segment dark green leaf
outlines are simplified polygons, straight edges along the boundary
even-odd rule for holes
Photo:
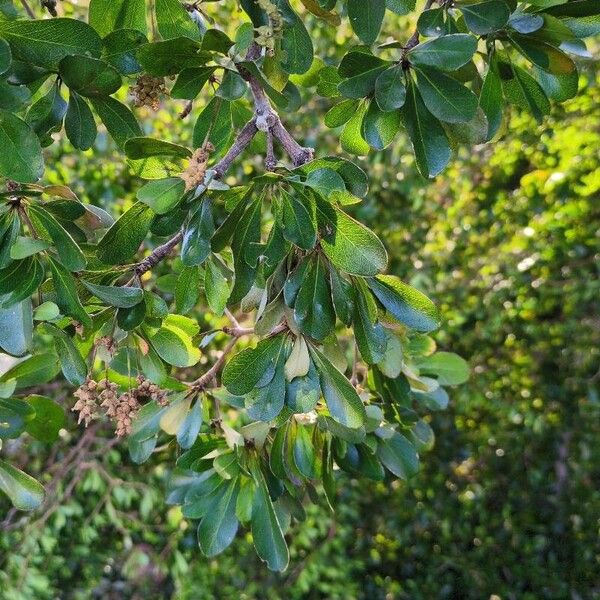
[[[416,70],[417,78],[417,87],[426,107],[434,116],[442,121],[453,123],[470,121],[475,115],[478,104],[478,99],[470,90],[451,77],[434,68],[421,67]]]
[[[313,219],[312,210],[307,197],[300,195],[292,195],[282,190],[280,197],[282,205],[283,236],[292,243],[303,249],[308,250],[312,249],[316,242],[316,229]]]
[[[506,3],[502,0],[488,0],[488,1],[475,4],[461,5],[460,9],[463,14],[467,27],[474,33],[481,35],[487,34],[500,29],[506,25],[510,16],[510,11]]]
[[[65,18],[55,18],[44,20],[0,20],[0,36],[9,41],[14,59],[53,71],[57,71],[59,62],[66,56],[78,54],[89,54],[94,57],[99,57],[101,50],[101,39],[93,28],[82,21]]]
[[[401,66],[394,66],[382,72],[377,78],[375,85],[375,97],[379,108],[383,111],[392,111],[402,107],[406,98],[406,88],[404,82],[404,75]]]
[[[402,107],[404,123],[409,135],[415,155],[417,165],[421,174],[425,177],[433,177],[441,172],[448,163],[451,156],[451,151],[447,137],[439,121],[432,116],[423,103],[415,84],[411,82],[408,87],[406,104]]]
[[[202,111],[199,116],[194,127],[193,138],[193,145],[197,148],[203,145],[205,141],[209,141],[218,153],[225,149],[230,139],[233,132],[233,128],[231,112],[231,104],[229,101],[214,97],[210,101]]]
[[[318,254],[306,259],[309,267],[303,270],[304,275],[294,305],[294,318],[300,330],[305,334],[320,341],[329,335],[335,326],[335,313],[331,298],[325,262]]]
[[[150,207],[157,214],[161,215],[169,212],[178,205],[182,199],[185,192],[185,183],[180,177],[171,177],[173,178],[162,179],[149,182],[139,189],[136,195],[137,199]]]
[[[192,100],[196,98],[212,75],[217,67],[211,66],[198,67],[188,68],[181,71],[170,93],[171,98]]]
[[[392,316],[405,325],[418,331],[427,332],[436,329],[440,324],[438,312],[434,304],[424,294],[390,275],[380,275],[375,278],[368,280],[368,285],[381,303]]]
[[[262,560],[266,562],[269,568],[274,571],[285,571],[289,562],[289,552],[272,502],[269,493],[264,477],[257,462],[253,462],[251,468],[254,481],[256,485],[256,490],[252,508],[251,527],[253,540],[257,553]]]
[[[363,0],[348,0],[348,14],[352,28],[363,43],[371,45],[377,39],[382,25],[386,7],[385,0],[370,0],[366,2]]]
[[[185,230],[182,243],[181,256],[183,264],[187,266],[194,266],[202,264],[211,253],[211,246],[210,241],[215,231],[212,210],[212,203],[209,198],[205,198],[202,202],[200,207],[192,216],[188,225]]]
[[[317,199],[317,217],[323,250],[333,264],[346,273],[363,276],[372,276],[384,270],[387,265],[387,254],[383,245],[376,235],[363,225],[356,221],[339,209],[318,198]]]
[[[393,474],[402,479],[407,479],[418,472],[419,458],[415,448],[402,434],[396,433],[392,438],[379,440],[377,452],[378,457],[386,468]]]
[[[156,21],[159,33],[164,39],[177,38],[181,36],[188,37],[195,40],[201,40],[201,35],[197,25],[193,21],[187,11],[179,0],[155,0],[154,8],[155,8]]]
[[[84,96],[104,96],[112,94],[120,88],[121,84],[121,76],[113,66],[102,60],[85,56],[67,56],[59,63],[59,74],[66,85],[80,94]]]
[[[0,460],[0,489],[8,496],[15,508],[19,510],[28,511],[34,510],[42,504],[45,495],[44,488],[35,479],[2,460]]]
[[[65,130],[68,137],[74,147],[80,150],[88,150],[93,144],[97,134],[96,126],[93,115],[86,101],[75,92],[70,91],[68,109],[65,118]]]
[[[450,71],[454,71],[469,62],[473,56],[477,48],[477,40],[473,36],[466,34],[449,34],[427,41],[416,46],[409,52],[409,59],[412,64],[420,66],[429,66]]]
[[[135,117],[128,107],[116,100],[110,97],[94,97],[90,99],[94,108],[98,114],[112,138],[119,147],[123,148],[126,141],[130,138],[143,135],[141,129]]]
[[[53,259],[48,258],[52,273],[52,278],[56,294],[56,302],[61,309],[62,313],[73,317],[86,327],[92,326],[91,319],[85,311],[77,294],[75,277],[64,267]]]
[[[51,213],[40,206],[32,204],[27,208],[31,218],[37,223],[39,223],[48,234],[52,240],[57,251],[61,262],[65,267],[72,271],[82,271],[86,266],[87,262],[83,253],[71,236]]]
[[[396,136],[400,130],[402,121],[400,111],[394,110],[387,112],[383,112],[375,100],[371,100],[369,107],[364,117],[362,124],[362,136],[373,149],[382,150],[388,146]]]
[[[132,29],[145,33],[147,29],[146,22],[145,0],[91,0],[89,6],[89,24],[103,37],[108,35],[115,30],[122,29]]]
[[[87,281],[81,280],[81,282],[94,296],[112,306],[119,308],[130,308],[141,302],[143,298],[143,289],[135,287],[98,285]]]
[[[216,494],[198,528],[198,540],[201,551],[208,557],[212,557],[224,551],[232,542],[236,534],[239,525],[235,510],[239,489],[239,479],[236,478],[226,483],[220,492]]]
[[[285,336],[279,335],[261,340],[254,349],[247,348],[233,357],[224,368],[222,380],[223,384],[232,395],[241,396],[250,392],[257,384],[263,376],[275,363],[279,355]]]
[[[345,376],[320,352],[316,348],[309,346],[310,353],[319,374],[322,393],[330,413],[334,420],[346,427],[355,429],[362,426],[366,418],[365,408],[355,389]]]
[[[141,202],[137,202],[116,221],[101,239],[98,245],[97,255],[99,260],[106,264],[119,264],[132,258],[148,233],[153,214],[150,208]]]
[[[0,154],[0,175],[21,183],[30,183],[35,182],[43,175],[44,165],[40,142],[32,128],[25,122],[8,111],[0,110],[0,146],[3,150]]]

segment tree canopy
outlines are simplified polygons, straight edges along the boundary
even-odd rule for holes
[[[240,525],[249,527],[257,553],[271,570],[284,571],[290,559],[284,535],[291,521],[305,518],[304,500],[336,506],[336,469],[376,481],[414,476],[421,452],[431,446],[433,434],[425,416],[448,405],[448,388],[468,380],[468,363],[452,352],[438,351],[432,336],[444,317],[424,293],[388,272],[388,254],[381,239],[351,214],[370,199],[368,168],[348,155],[363,156],[398,143],[426,179],[441,173],[456,150],[497,139],[511,105],[542,122],[554,103],[574,98],[578,89],[577,58],[589,56],[583,39],[600,32],[598,4],[589,0],[512,2],[508,0],[427,4],[402,1],[248,0],[201,3],[91,0],[87,13],[73,6],[60,18],[8,2],[0,3],[0,141],[0,174],[6,181],[0,212],[0,348],[20,360],[0,377],[0,440],[24,435],[53,444],[68,422],[62,405],[38,389],[56,380],[71,387],[75,410],[84,426],[102,418],[113,420],[116,436],[125,438],[132,462],[142,464],[166,444],[174,463],[166,500],[198,523],[198,543],[205,556],[216,556],[231,544]],[[52,182],[53,146],[67,144],[74,159],[110,142],[136,184],[133,202],[83,203],[69,185]],[[6,460],[0,458],[0,487],[18,510],[34,510],[45,502],[43,485]],[[319,99],[319,122],[334,130],[344,155],[320,150],[319,135],[302,136],[287,123],[308,98]],[[331,53],[314,32],[346,24],[355,35]],[[148,116],[162,104],[185,100],[180,117],[165,128]],[[416,31],[396,40],[395,23],[415,15]],[[195,118],[190,136],[183,125]]]

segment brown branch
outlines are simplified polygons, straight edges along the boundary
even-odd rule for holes
[[[173,248],[183,239],[183,231],[181,231],[174,236],[162,245],[155,248],[153,252],[136,265],[135,270],[136,275],[140,276],[153,268],[170,253]]]
[[[274,168],[276,163],[273,151],[273,138],[277,139],[291,159],[294,166],[298,167],[313,159],[315,149],[301,146],[285,128],[278,114],[271,105],[258,80],[249,73],[240,68],[240,73],[249,84],[252,92],[255,106],[255,116],[242,128],[235,141],[226,154],[212,169],[214,178],[220,179],[230,167],[237,157],[245,150],[260,129],[267,133],[268,148],[266,165],[267,169]],[[147,257],[138,263],[135,269],[136,275],[140,276],[153,268],[170,253],[173,248],[183,239],[182,231],[157,248]],[[254,43],[247,55],[247,60],[253,60],[260,56],[260,47]]]
[[[223,365],[228,355],[233,349],[237,343],[239,337],[233,337],[228,343],[217,360],[209,370],[192,383],[190,387],[191,391],[202,391],[212,382]]]
[[[412,35],[407,42],[404,48],[406,52],[407,51],[413,48],[418,45],[420,39],[418,29],[416,29]],[[432,6],[435,0],[427,0],[424,6],[421,14]]]

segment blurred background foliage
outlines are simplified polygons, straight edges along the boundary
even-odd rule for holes
[[[424,291],[440,306],[445,322],[435,338],[439,346],[467,357],[474,371],[470,382],[454,391],[449,407],[430,420],[437,437],[435,447],[423,459],[421,472],[407,483],[380,484],[343,477],[337,512],[310,506],[307,521],[290,534],[291,568],[282,575],[268,572],[251,549],[250,540],[240,540],[216,560],[205,560],[198,551],[194,527],[163,501],[173,450],[166,448],[141,467],[131,464],[125,449],[97,424],[84,435],[73,423],[54,447],[22,439],[7,446],[13,460],[46,483],[52,501],[43,512],[24,519],[12,514],[4,497],[0,504],[0,597],[7,600],[116,598],[239,599],[361,599],[378,600],[451,598],[519,600],[600,598],[600,227],[600,77],[596,62],[584,63],[579,96],[561,106],[539,127],[530,116],[515,111],[496,142],[459,154],[442,176],[429,183],[418,176],[405,140],[362,161],[373,182],[368,201],[353,208],[356,216],[379,233],[390,252],[391,271]],[[141,182],[133,176],[106,136],[99,137],[93,150],[76,154],[65,140],[47,149],[54,161],[45,182],[70,184],[83,201],[112,208],[129,206]],[[322,156],[336,151],[336,136],[320,124],[328,102],[307,96],[301,110],[286,120]],[[138,113],[148,133],[180,143],[190,138],[194,120],[179,121],[182,102],[168,102],[159,113]],[[250,151],[231,180],[262,167]],[[320,28],[319,43],[335,52],[332,28]],[[51,392],[71,407],[69,391],[57,388]],[[351,35],[341,27],[335,34],[337,43]]]

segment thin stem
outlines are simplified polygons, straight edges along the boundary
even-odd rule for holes
[[[27,13],[28,15],[31,19],[35,19],[36,18],[34,13],[32,9],[28,3],[27,0],[21,0],[21,3],[24,9]]]
[[[219,371],[224,364],[228,354],[231,352],[237,343],[239,337],[233,337],[228,343],[217,360],[209,370],[191,384],[191,390],[196,391],[201,391],[207,387],[216,376]]]

